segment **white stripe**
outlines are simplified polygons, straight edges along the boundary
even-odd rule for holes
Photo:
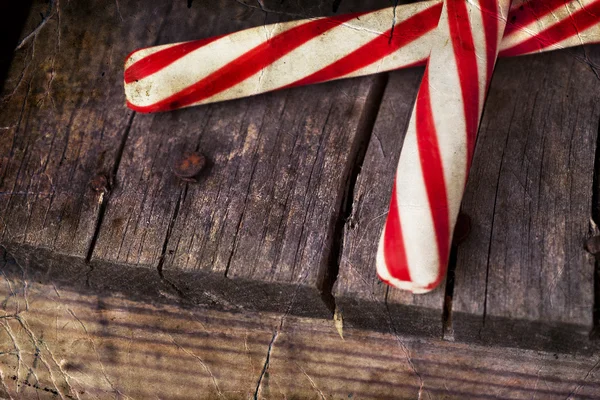
[[[485,96],[487,68],[487,46],[483,21],[483,11],[478,3],[467,2],[467,9],[470,17],[469,21],[470,25],[470,30],[472,34],[476,60],[478,77],[474,77],[471,79],[478,79],[479,89],[479,108],[478,112],[482,111],[485,100]],[[458,89],[460,86],[456,86]]]
[[[437,280],[439,260],[435,230],[421,165],[416,136],[416,129],[415,110],[413,110],[413,117],[410,122],[400,157],[397,172],[396,183],[398,208],[404,241],[404,245],[411,278],[415,287],[425,287]]]
[[[562,21],[567,18],[572,14],[586,7],[595,0],[574,0],[563,5],[541,18],[539,18],[527,25],[520,27],[502,40],[501,47],[501,51],[515,46],[534,37],[541,32],[551,27],[557,23]],[[574,46],[582,43],[580,42],[572,42]]]
[[[234,60],[243,54],[264,42],[266,27],[259,27],[245,30],[227,35],[192,52],[177,60],[161,70],[138,81],[125,85],[126,96],[134,104],[141,107],[151,105],[164,99],[190,86]],[[282,24],[276,24],[268,26],[271,35],[276,35],[300,25],[310,22],[310,19]]]
[[[437,45],[432,52],[429,65],[429,76],[432,112],[440,151],[447,198],[450,234],[461,204],[466,179],[467,157],[466,121],[464,117],[464,109],[460,79],[458,75],[458,69],[454,54],[453,46],[451,41],[439,40]],[[450,37],[447,15],[443,15],[438,30],[440,37]]]
[[[428,58],[431,49],[436,39],[435,30],[433,30],[407,45],[400,48],[393,53],[379,60],[374,63],[357,70],[340,78],[344,78],[367,75],[391,70],[399,69],[415,63],[417,61],[424,60]]]
[[[388,8],[360,16],[359,20],[355,19],[350,22],[331,29],[319,36],[305,43],[269,65],[247,79],[228,89],[218,93],[195,104],[208,103],[257,94],[274,90],[297,81],[329,65],[371,41],[381,34],[377,29],[383,27],[383,21],[391,21],[393,8]],[[327,47],[323,43],[330,43],[336,45]],[[268,39],[263,32],[263,42]]]

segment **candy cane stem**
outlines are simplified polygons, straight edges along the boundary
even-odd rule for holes
[[[474,149],[476,136],[486,94],[492,75],[506,21],[502,16],[508,14],[511,0],[445,0],[438,26],[435,31],[436,37],[416,100],[400,157],[389,213],[378,248],[377,271],[381,279],[390,285],[422,294],[433,289],[445,278],[453,229],[457,218]]]

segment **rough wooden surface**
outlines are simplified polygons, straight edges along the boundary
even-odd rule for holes
[[[2,261],[2,270],[8,272],[14,269],[13,278],[0,277],[0,397],[17,399],[191,399],[399,399],[595,399],[600,395],[600,373],[598,356],[589,357],[488,348],[349,329],[343,329],[343,340],[330,320],[308,319],[268,313],[230,313],[204,309],[187,310],[171,306],[157,306],[133,302],[118,296],[96,296],[39,284],[10,259]]]
[[[595,348],[586,336],[593,324],[593,259],[582,250],[590,229],[592,189],[599,114],[597,65],[600,61],[597,46],[499,62],[487,107],[463,211],[471,215],[473,233],[457,251],[449,284],[426,296],[414,296],[383,286],[375,277],[373,259],[385,215],[399,151],[422,70],[414,69],[381,76],[349,80],[267,94],[253,98],[154,115],[136,115],[125,108],[122,84],[123,60],[131,50],[148,45],[199,38],[286,19],[370,9],[392,5],[391,1],[268,2],[144,2],[121,0],[89,3],[35,1],[0,97],[0,243],[14,253],[33,279],[65,292],[75,288],[100,296],[107,293],[157,304],[201,305],[238,312],[249,309],[305,316],[330,317],[335,304],[347,328],[365,328],[379,331],[499,345],[584,352]],[[196,185],[177,180],[171,162],[186,150],[200,150],[210,162]],[[332,296],[330,288],[339,272]]]
[[[329,312],[321,300],[320,288],[324,279],[335,225],[359,142],[368,132],[363,123],[373,111],[370,106],[379,89],[377,77],[365,78],[279,92],[253,98],[155,115],[135,115],[116,178],[118,185],[110,196],[92,259],[155,269],[174,287],[177,293],[197,303],[230,305],[285,311],[293,301],[300,314],[323,315]],[[254,12],[255,18],[245,20],[243,25],[231,23],[229,15],[237,15],[245,6],[223,3],[222,9],[211,9],[213,17],[198,29],[198,21],[205,19],[200,11],[189,17],[191,11],[182,6],[175,7],[165,21],[159,42],[167,43],[193,36],[206,37],[262,23],[265,17],[262,12]],[[171,169],[172,160],[185,150],[198,150],[208,158],[210,167],[197,184],[187,184],[178,180]],[[105,280],[104,274],[91,273],[94,280]]]
[[[388,210],[392,187],[405,132],[420,83],[423,68],[391,72],[361,169],[355,184],[350,214],[345,224],[338,278],[334,288],[336,303],[346,322],[351,326],[367,328],[385,328],[391,325],[405,333],[442,337],[442,312],[444,297],[444,285],[428,295],[416,295],[388,287],[377,278],[375,267],[376,251]]]
[[[584,245],[591,232],[594,159],[599,131],[600,109],[600,80],[591,65],[599,66],[600,48],[596,46],[502,61],[497,65],[478,140],[476,153],[463,204],[463,211],[472,217],[472,235],[459,247],[452,310],[455,336],[481,339],[487,342],[511,341],[550,348],[569,344],[584,349],[593,324],[594,284],[594,258],[585,251]]]
[[[119,149],[132,114],[124,108],[122,100],[122,61],[132,44],[152,44],[161,21],[153,15],[165,13],[165,7],[156,6],[151,10],[133,2],[120,5],[114,2],[82,4],[55,2],[50,9],[43,26],[32,35],[22,35],[27,39],[16,53],[2,97],[0,148],[0,229],[3,243],[25,245],[85,258],[92,242],[102,201],[101,194],[90,189],[89,182],[97,173],[109,175],[119,155]],[[120,16],[132,12],[145,24],[145,30],[123,21]]]
[[[80,284],[99,290],[143,291],[151,296],[160,292],[197,303],[286,310],[293,299],[303,314],[329,313],[320,298],[332,244],[333,232],[356,154],[374,109],[370,105],[382,90],[379,77],[340,82],[154,116],[136,115],[124,107],[122,88],[122,60],[130,50],[152,44],[210,36],[286,19],[333,13],[332,4],[264,4],[260,7],[230,0],[212,4],[157,3],[145,8],[134,2],[78,6],[51,2],[42,25],[28,35],[13,64],[3,111],[7,134],[2,136],[2,242],[25,259],[38,261],[44,277]],[[208,155],[209,167],[198,185],[187,185],[176,178],[171,169],[172,160],[186,149],[198,149]],[[375,1],[368,4],[344,3],[339,13],[388,5]],[[69,267],[47,267],[47,263]],[[255,291],[246,287],[255,283]],[[64,257],[74,258],[63,264]]]

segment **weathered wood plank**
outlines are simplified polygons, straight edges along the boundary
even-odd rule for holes
[[[229,103],[153,115],[137,115],[133,118],[115,181],[107,206],[92,257],[94,270],[90,276],[90,283],[95,286],[108,286],[110,281],[114,281],[114,264],[127,265],[116,280],[129,280],[129,271],[148,283],[153,275],[157,275],[156,268],[163,256],[162,251],[177,204],[186,187],[173,173],[171,163],[185,150],[194,150],[199,137],[211,129],[208,122],[232,129],[241,121],[240,109]],[[159,38],[159,43],[198,39],[258,25],[264,22],[265,15],[261,12],[232,1],[224,1],[217,4],[193,4],[189,9],[184,2],[173,5]],[[223,149],[229,143],[227,136],[220,132],[208,138],[214,147]],[[143,270],[135,270],[138,265]],[[129,51],[137,49],[132,46]]]
[[[67,280],[90,284],[92,290],[112,290],[153,299],[182,297],[197,304],[291,312],[303,315],[325,315],[328,311],[319,298],[326,272],[336,269],[334,232],[352,176],[381,87],[382,77],[339,82],[158,115],[133,117],[122,102],[122,60],[130,50],[155,43],[198,38],[283,19],[330,13],[334,4],[278,4],[246,5],[231,0],[208,4],[163,3],[147,7],[136,1],[84,4],[50,2],[50,11],[41,28],[26,39],[15,55],[0,102],[0,242],[38,266],[36,279],[57,283]],[[552,348],[561,342],[585,350],[591,321],[593,260],[581,250],[591,212],[591,180],[598,123],[598,81],[584,60],[598,60],[598,47],[589,47],[587,56],[579,50],[507,61],[495,82],[485,121],[474,167],[477,182],[465,201],[465,210],[473,217],[474,233],[460,251],[454,302],[453,327],[456,339]],[[412,296],[382,287],[374,277],[373,257],[383,221],[401,141],[397,134],[406,124],[419,80],[419,69],[392,74],[358,182],[354,185],[352,213],[345,227],[336,296],[347,325],[433,336],[440,335],[443,288],[427,296]],[[199,149],[209,157],[209,167],[196,186],[178,181],[171,171],[171,161],[185,150]],[[339,12],[386,6],[388,2],[368,4],[344,3]],[[107,191],[93,191],[89,181],[98,176],[107,178]],[[527,338],[530,331],[540,335],[536,342]],[[36,19],[29,19],[28,28],[36,30]]]
[[[0,278],[0,397],[19,399],[68,399],[159,398],[167,400],[200,399],[296,398],[301,399],[498,399],[595,399],[600,394],[600,373],[598,356],[591,357],[507,349],[490,348],[350,329],[344,329],[342,341],[331,320],[307,319],[263,313],[233,313],[203,309],[183,309],[169,305],[157,306],[135,302],[114,296],[100,296],[42,285],[31,279],[26,265],[22,268],[0,256],[0,267],[4,273]]]
[[[597,68],[600,57],[600,46],[500,61],[496,69],[479,135],[476,152],[463,204],[463,211],[472,217],[472,234],[460,247],[458,252],[452,312],[453,327],[456,339],[478,340],[497,344],[505,342],[537,348],[555,348],[566,346],[583,351],[589,346],[587,337],[592,327],[592,315],[594,300],[594,260],[583,248],[590,231],[592,188],[600,111],[600,80],[592,65]]]
[[[107,2],[81,3],[56,1],[44,6],[48,13],[39,27],[40,14],[34,12],[28,25],[33,31],[23,33],[23,42],[14,59],[2,94],[0,120],[0,242],[9,246],[25,246],[85,258],[90,247],[95,230],[103,195],[92,190],[88,182],[99,173],[109,177],[119,153],[121,141],[129,123],[131,114],[124,106],[122,87],[122,61],[132,46],[145,46],[154,42],[167,5],[142,6],[140,2]]]
[[[92,260],[148,268],[151,275],[158,267],[160,275],[176,288],[174,293],[197,303],[285,311],[294,303],[297,313],[309,315],[330,313],[319,296],[331,248],[334,229],[357,150],[365,133],[364,122],[373,111],[370,105],[380,89],[380,77],[369,77],[290,90],[219,104],[196,107],[165,114],[135,115],[116,180],[119,184],[111,195]],[[220,34],[265,22],[265,15],[259,11],[244,22],[231,21],[230,16],[246,10],[240,3],[223,2],[220,9],[213,5],[208,18],[205,13],[187,9],[183,4],[175,5],[159,41],[166,42]],[[196,185],[178,181],[170,165],[184,150],[200,150],[209,160],[209,167]],[[108,275],[100,267],[91,274],[92,281],[104,282]],[[266,23],[290,17],[285,9],[285,15],[268,13]],[[330,4],[322,3],[319,14],[331,14]],[[363,9],[373,8],[377,4],[360,4]]]
[[[413,334],[442,337],[442,311],[444,299],[444,285],[429,294],[416,296],[406,292],[387,287],[376,277],[375,258],[378,244],[388,210],[392,187],[405,132],[420,83],[423,69],[418,68],[391,73],[360,173],[355,186],[351,214],[345,224],[338,278],[334,287],[334,297],[346,323],[352,326],[373,329],[390,329],[393,323],[393,329]]]
[[[237,150],[241,152],[219,172],[232,184],[220,184],[208,192],[210,181],[203,187],[191,187],[182,206],[167,248],[167,257],[164,269],[166,275],[190,291],[198,293],[208,288],[193,288],[178,271],[213,272],[240,283],[242,296],[247,296],[247,302],[261,302],[263,310],[271,304],[284,311],[293,301],[297,312],[308,315],[327,311],[321,301],[319,291],[332,248],[333,233],[358,145],[362,134],[360,121],[368,111],[369,93],[374,92],[373,83],[378,78],[368,78],[354,81],[333,83],[314,88],[300,89],[285,97],[278,95],[269,96],[276,103],[263,112],[259,111],[254,133],[251,122],[242,128],[243,141]],[[270,287],[265,297],[261,291],[246,291],[243,286],[248,281],[269,282]],[[204,232],[198,232],[196,226],[204,226]],[[224,203],[226,207],[218,209],[216,205]]]

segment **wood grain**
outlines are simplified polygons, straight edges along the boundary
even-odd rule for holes
[[[331,320],[309,319],[266,313],[235,313],[204,309],[184,309],[170,305],[155,306],[128,300],[114,295],[102,296],[42,285],[32,279],[25,265],[22,269],[9,258],[0,257],[0,331],[0,397],[20,399],[70,399],[159,398],[168,400],[189,399],[270,399],[274,398],[323,399],[510,399],[595,399],[600,393],[600,373],[598,356],[591,357],[507,349],[488,348],[345,328],[341,339]]]
[[[587,337],[593,325],[594,283],[594,259],[583,248],[590,231],[595,153],[600,116],[600,80],[596,69],[600,58],[600,46],[500,61],[496,69],[478,139],[476,152],[463,203],[463,211],[472,217],[472,234],[460,247],[458,252],[452,312],[454,332],[457,339],[481,340],[486,343],[508,342],[535,348],[557,348],[565,345],[584,352],[590,345]]]
[[[159,273],[173,294],[198,304],[277,311],[286,311],[294,304],[294,312],[303,315],[324,315],[330,313],[321,300],[321,291],[331,250],[334,230],[359,144],[368,133],[364,123],[373,112],[381,77],[369,77],[277,92],[251,98],[154,115],[135,115],[116,179],[118,185],[111,195],[92,257],[93,262],[106,262],[148,269],[148,274]],[[206,20],[203,13],[188,10],[182,4],[174,6],[159,41],[167,43],[192,36],[206,37],[278,20],[289,15],[267,13],[267,21],[260,11],[240,24],[228,16],[242,11],[244,6],[224,2],[221,9],[212,7],[212,19]],[[196,185],[179,181],[172,172],[171,162],[185,150],[198,150],[206,156],[210,165]],[[109,274],[96,267],[90,279],[103,286]]]
[[[166,6],[141,7],[139,2],[124,3],[119,10],[117,2],[100,2],[85,4],[51,2],[48,13],[39,29],[23,33],[24,41],[15,56],[2,94],[0,120],[0,235],[2,244],[48,249],[53,252],[83,258],[87,255],[95,230],[103,195],[92,190],[89,181],[98,174],[109,176],[119,154],[119,149],[132,115],[124,106],[122,91],[122,60],[132,47],[152,44],[162,21],[160,17],[166,10]],[[140,29],[130,22],[142,21],[146,28]],[[30,17],[39,20],[38,13]]]
[[[371,9],[391,5],[387,0],[368,2],[281,2],[245,3],[239,1],[151,3],[124,0],[92,3],[36,2],[13,58],[0,100],[0,243],[15,254],[32,279],[66,291],[75,286],[97,295],[108,293],[154,304],[200,305],[237,312],[250,310],[330,318],[333,303],[328,291],[339,268],[339,276],[332,294],[347,327],[440,338],[443,330],[443,305],[452,306],[446,339],[559,351],[586,352],[596,348],[586,337],[592,325],[594,259],[582,249],[590,230],[594,167],[599,115],[598,46],[501,61],[492,84],[463,209],[471,216],[473,233],[457,252],[455,279],[447,289],[452,298],[444,299],[444,287],[426,296],[413,296],[384,286],[376,279],[373,259],[384,220],[399,152],[422,69],[401,71],[382,76],[341,81],[156,115],[135,115],[125,108],[122,84],[123,60],[130,51],[139,47],[216,35],[266,23],[319,15]],[[177,180],[171,162],[186,150],[200,150],[210,162],[196,185]]]

